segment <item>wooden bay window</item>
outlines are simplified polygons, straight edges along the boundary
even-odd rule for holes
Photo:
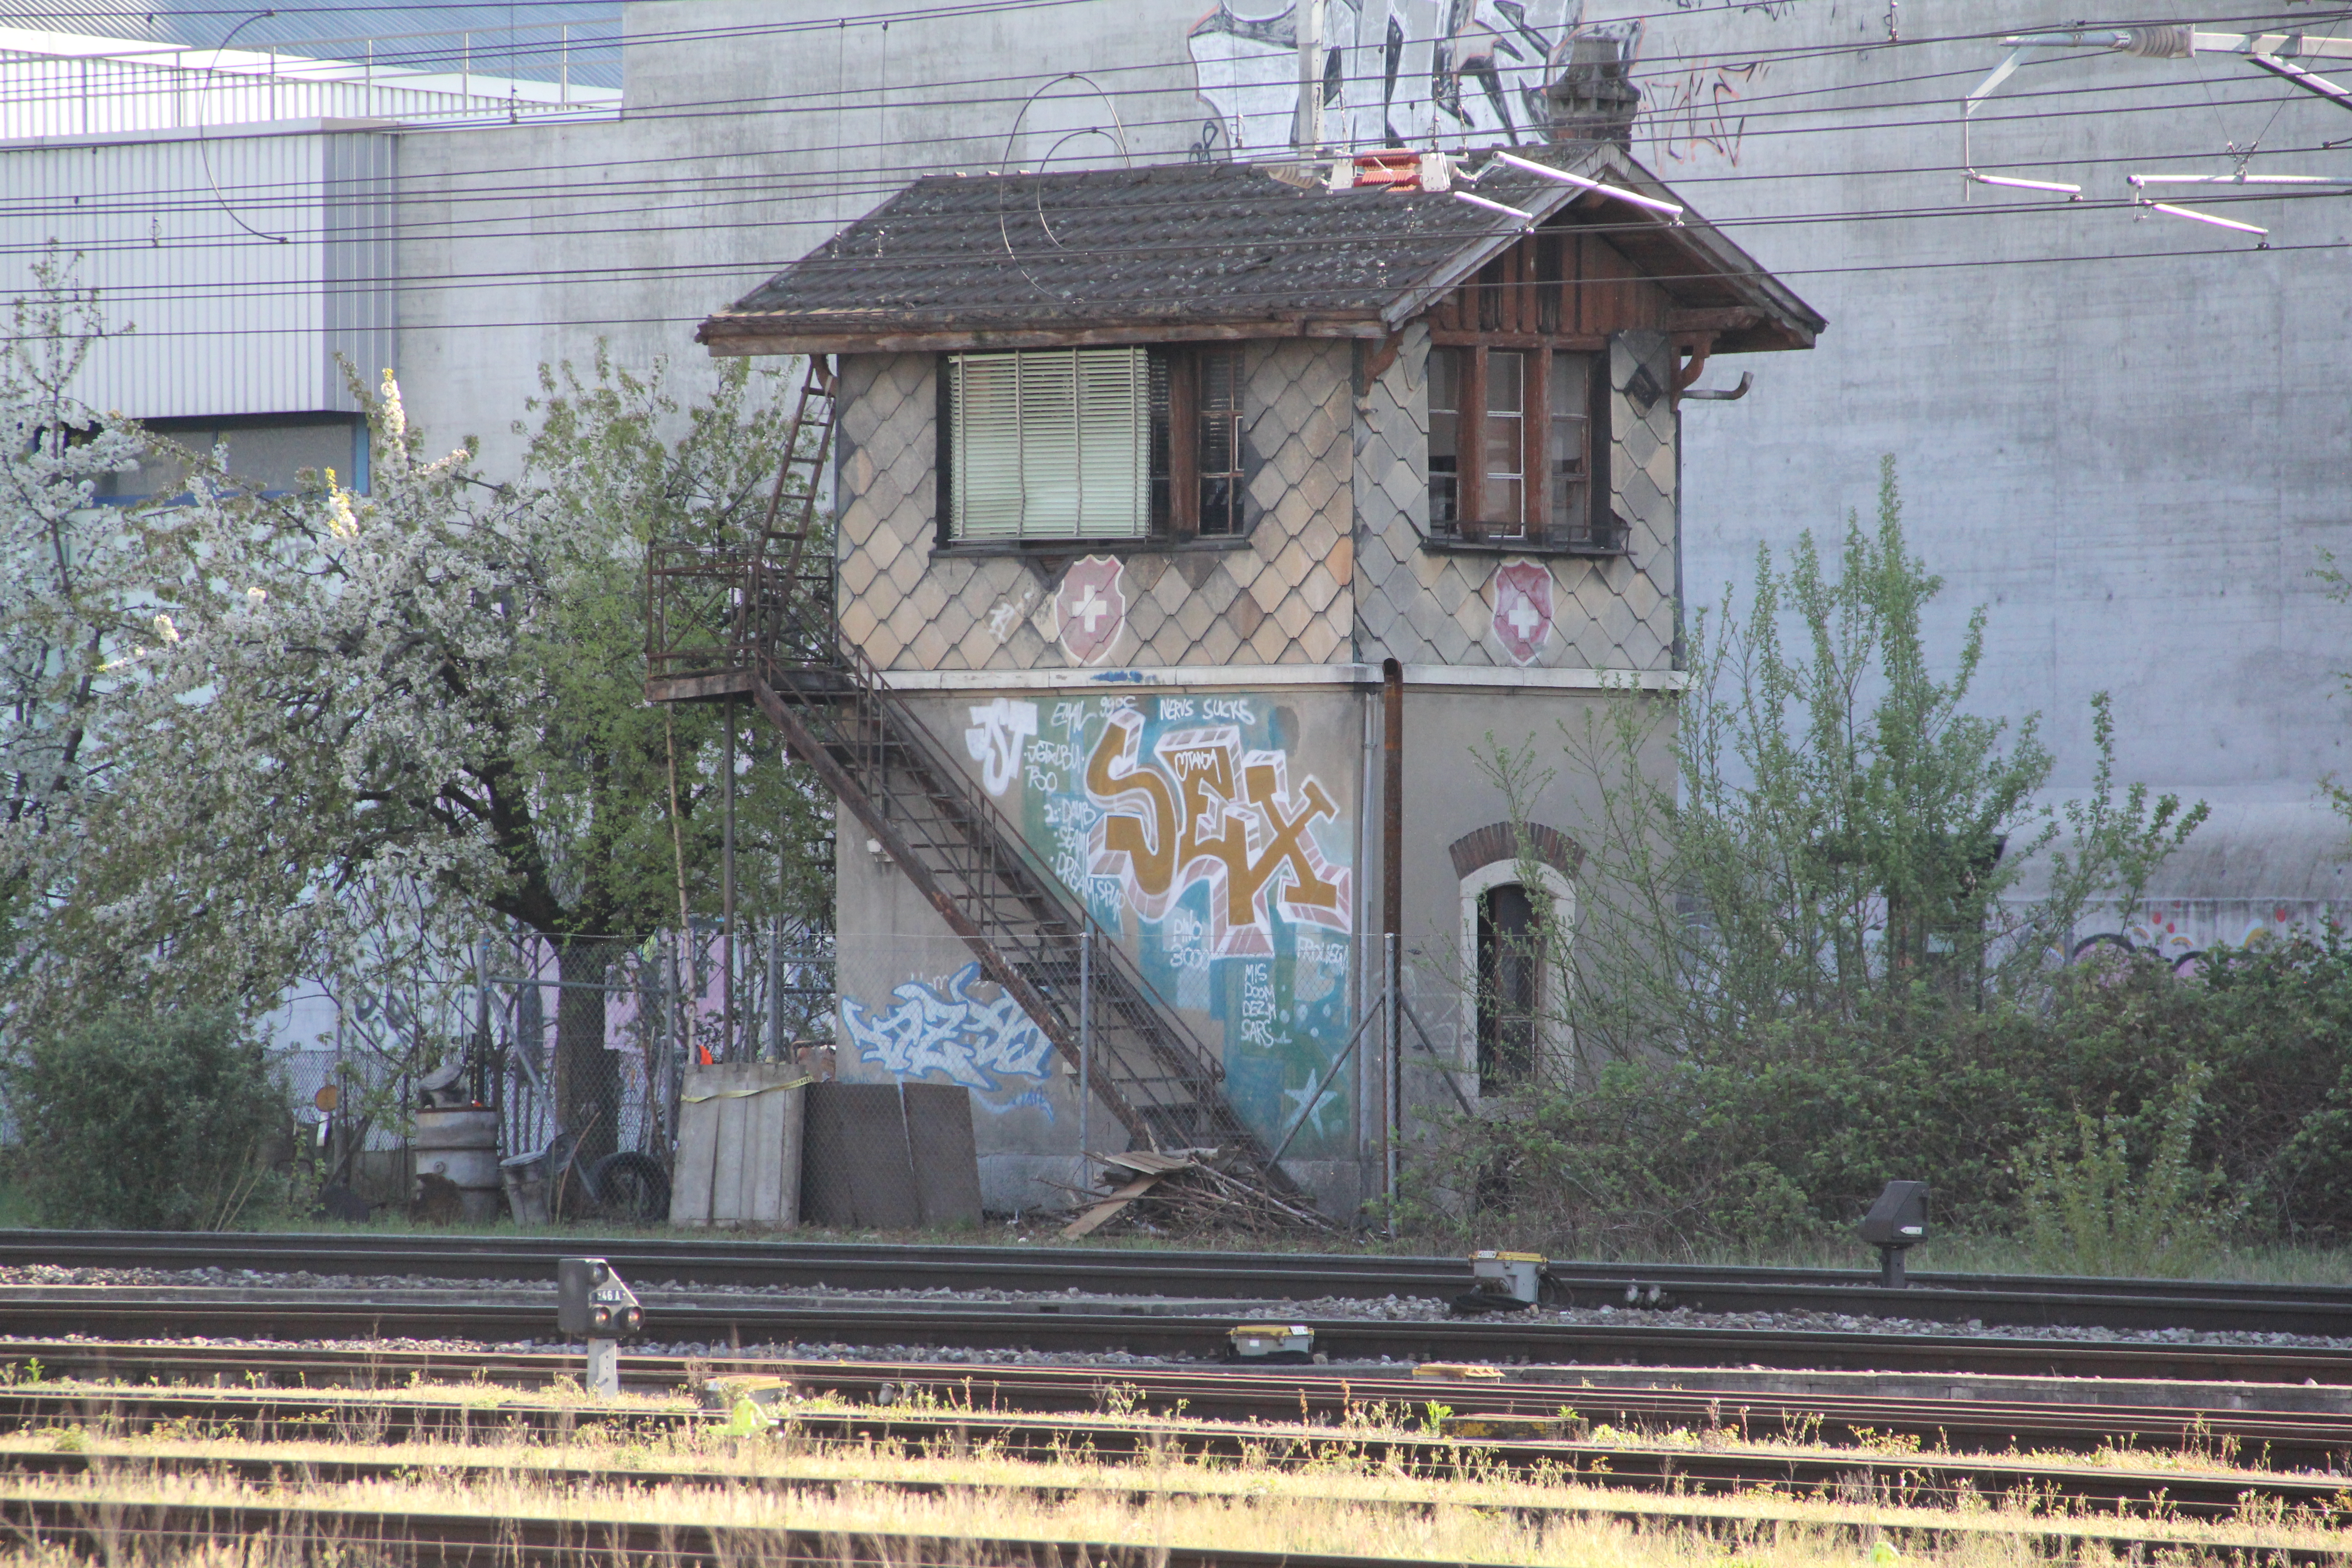
[[[1606,356],[1522,342],[1507,347],[1480,342],[1439,343],[1429,351],[1429,494],[1432,535],[1463,542],[1614,552],[1622,547],[1608,502],[1605,467],[1606,424],[1593,411],[1607,408]]]

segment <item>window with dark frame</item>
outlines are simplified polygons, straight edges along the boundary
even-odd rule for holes
[[[1244,350],[1239,345],[1162,346],[1139,352],[1145,362],[1138,390],[1145,428],[1141,449],[1146,538],[1170,542],[1238,538],[1247,531],[1246,483],[1249,467],[1244,415]],[[980,386],[969,367],[983,358],[1009,362],[1028,350],[1011,354],[945,356],[941,385],[940,492],[968,505],[977,476],[959,470],[989,467],[990,446],[975,440],[974,420],[1025,422],[1019,439],[1023,449],[1052,441],[1050,434],[1035,428],[1036,414],[1024,402],[1014,415],[991,406],[958,407],[957,395]],[[991,526],[985,519],[958,514],[952,506],[941,521],[941,542],[992,542],[1000,539],[1044,539],[1051,536],[1033,527]],[[1100,536],[1091,527],[1076,536]]]
[[[1243,356],[1238,347],[1195,350],[1198,367],[1198,437],[1199,500],[1196,531],[1202,537],[1233,537],[1243,532],[1243,493],[1244,485],[1242,421]]]
[[[1525,886],[1511,882],[1488,889],[1479,896],[1476,922],[1477,991],[1476,994],[1477,1064],[1481,1093],[1491,1093],[1530,1081],[1536,1074],[1542,1002],[1542,931],[1534,899]]]
[[[1430,349],[1428,475],[1431,532],[1437,539],[1458,542],[1614,552],[1623,548],[1620,531],[1596,483],[1593,444],[1604,438],[1591,414],[1606,388],[1597,384],[1604,356],[1538,347],[1491,347],[1482,344],[1440,344]]]

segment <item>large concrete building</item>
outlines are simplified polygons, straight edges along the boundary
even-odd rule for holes
[[[2269,228],[2268,243],[2131,205],[2130,174],[2230,173],[2248,148],[2251,171],[2345,176],[2352,116],[2224,52],[2181,58],[2056,47],[2032,57],[1973,114],[1969,151],[1982,172],[2082,185],[2084,200],[1963,181],[1961,100],[2005,59],[2000,32],[2073,25],[2080,13],[2043,0],[1851,7],[1817,0],[1671,10],[1614,0],[1511,7],[1415,0],[1326,5],[1337,73],[1328,138],[1466,146],[1533,139],[1535,107],[1577,54],[1627,57],[1643,97],[1630,147],[1839,326],[1822,350],[1762,367],[1748,398],[1694,408],[1685,491],[1686,595],[1707,604],[1751,577],[1756,551],[1871,509],[1880,453],[1897,457],[1913,541],[1949,582],[1932,628],[1948,648],[1975,605],[1991,615],[1978,709],[2016,720],[2037,711],[2060,760],[2054,796],[2088,785],[2090,695],[2114,694],[2120,776],[2211,804],[2213,818],[2158,879],[2176,945],[2309,914],[2341,887],[2346,832],[2316,791],[2345,756],[2337,681],[2352,618],[2312,573],[2346,531],[2347,406],[2333,374],[2352,304],[2333,279],[2352,208],[2330,195],[2258,200],[2250,185],[2207,209]],[[478,288],[413,295],[408,360],[445,406],[511,405],[537,360],[578,352],[584,332],[537,324],[573,315],[639,354],[683,347],[679,277],[753,279],[923,172],[1284,154],[1299,95],[1291,5],[1163,0],[843,24],[823,6],[685,3],[630,7],[629,119],[554,132],[535,166],[578,165],[589,190],[546,190],[521,217],[547,269],[524,305]],[[404,254],[418,275],[492,273],[501,239],[469,239],[458,216],[502,177],[495,134],[435,137],[406,166],[452,205],[414,207]]]

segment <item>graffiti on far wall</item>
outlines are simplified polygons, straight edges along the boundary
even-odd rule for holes
[[[899,1079],[950,1082],[975,1091],[974,1105],[999,1114],[1019,1106],[1038,1106],[1051,1121],[1052,1104],[1039,1089],[1051,1072],[1055,1052],[1052,1044],[1010,994],[982,977],[982,965],[975,960],[950,975],[905,982],[891,989],[889,1005],[870,1009],[845,994],[838,1004],[843,1032],[862,1063]]]
[[[1475,146],[1541,142],[1549,121],[1545,91],[1582,16],[1580,0],[1327,0],[1322,89],[1327,140],[1354,145]],[[1196,157],[1249,158],[1292,150],[1299,90],[1297,0],[1222,0],[1187,36],[1199,96],[1213,115],[1195,143]]]

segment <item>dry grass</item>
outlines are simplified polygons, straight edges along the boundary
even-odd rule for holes
[[[690,1523],[748,1532],[790,1525],[845,1533],[1211,1548],[1510,1564],[1575,1563],[1580,1568],[1846,1568],[1900,1556],[1962,1568],[2039,1568],[2056,1560],[2100,1564],[2129,1558],[2132,1542],[2179,1542],[2173,1552],[2192,1563],[2288,1550],[2352,1557],[2346,1535],[2315,1512],[2284,1511],[2252,1496],[2233,1519],[2210,1523],[2087,1515],[2042,1495],[1965,1498],[1954,1506],[1919,1507],[1794,1496],[1765,1487],[1733,1498],[1668,1497],[1622,1491],[1562,1475],[1416,1477],[1364,1458],[1333,1454],[1296,1468],[1275,1462],[1284,1436],[1313,1429],[1258,1428],[1265,1443],[1239,1461],[1200,1462],[1163,1450],[1135,1463],[1106,1463],[1076,1449],[1054,1461],[1013,1458],[982,1445],[928,1454],[894,1445],[813,1443],[803,1436],[729,1439],[704,1426],[654,1432],[591,1424],[559,1442],[419,1443],[369,1447],[329,1440],[262,1444],[170,1433],[124,1439],[64,1426],[0,1443],[0,1468],[19,1473],[0,1492],[127,1507],[277,1502],[320,1510],[415,1511],[587,1525],[610,1521]],[[274,1484],[156,1470],[160,1459],[267,1459],[277,1468]],[[397,1478],[332,1484],[315,1479],[317,1463],[362,1453],[399,1464]],[[2119,1450],[2097,1457],[2051,1457],[2100,1472],[2184,1465],[2181,1456]],[[88,1475],[27,1479],[20,1468],[59,1450],[81,1454]],[[261,1561],[224,1542],[202,1560],[252,1568]],[[332,1521],[321,1516],[313,1535],[333,1538]]]

